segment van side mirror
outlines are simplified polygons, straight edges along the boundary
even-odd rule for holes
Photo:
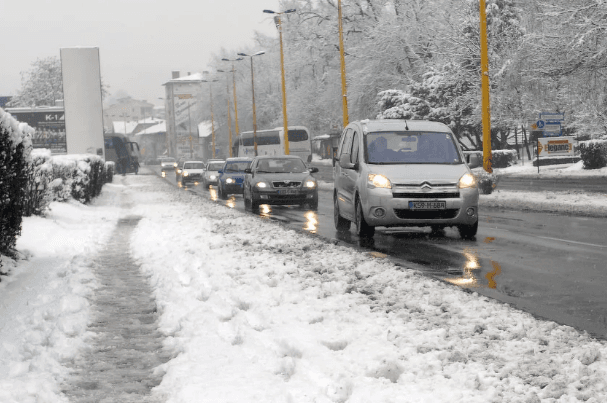
[[[251,168],[246,168],[245,170],[244,168],[244,173],[251,174],[252,172]]]
[[[468,154],[467,159],[466,157],[468,164],[469,168],[476,168],[482,166],[483,161],[481,155],[477,153],[470,153],[472,154]]]
[[[350,160],[350,155],[348,154],[342,154],[340,158],[339,159],[339,164],[341,168],[346,169],[357,169],[357,164],[352,163]]]

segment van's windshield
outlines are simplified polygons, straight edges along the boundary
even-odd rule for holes
[[[408,164],[412,163],[417,164],[460,164],[462,163],[454,141],[454,137],[451,133],[423,132],[406,131],[404,132],[380,132],[368,133],[365,137],[365,144],[368,163],[373,164]]]

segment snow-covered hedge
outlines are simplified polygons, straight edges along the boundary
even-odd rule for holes
[[[26,168],[27,183],[24,198],[24,216],[38,215],[42,214],[52,200],[52,195],[49,184],[53,181],[53,174],[50,150],[44,149],[34,149],[31,153],[31,159]]]
[[[505,168],[513,165],[517,163],[518,155],[516,150],[492,150],[492,167],[497,168]]]
[[[30,135],[21,130],[17,121],[0,108],[0,254],[13,256],[17,237],[20,233],[24,206],[24,196],[27,182],[26,167],[30,159],[31,141]]]
[[[580,155],[583,162],[584,169],[598,169],[607,166],[607,140],[588,140],[586,141],[580,141],[579,144]]]
[[[107,161],[106,163],[105,161],[105,183],[109,183],[113,182],[113,178],[115,171],[115,162],[111,161]]]
[[[74,154],[68,155],[53,156],[52,161],[53,179],[50,184],[53,200],[64,201],[72,198],[83,203],[88,203],[93,198],[99,195],[107,177],[105,169],[105,162],[101,157],[90,154]]]

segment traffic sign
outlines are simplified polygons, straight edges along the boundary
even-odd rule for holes
[[[545,124],[546,123],[542,120],[538,120],[536,123],[536,128],[539,129],[543,129]]]

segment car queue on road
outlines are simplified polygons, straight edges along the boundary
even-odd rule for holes
[[[357,237],[373,238],[376,227],[429,227],[433,233],[441,231],[446,227],[455,227],[463,239],[474,239],[478,229],[478,207],[479,193],[477,181],[454,136],[448,126],[438,122],[407,120],[364,120],[350,123],[342,132],[333,162],[333,216],[335,229],[347,232],[353,222]],[[319,202],[318,183],[312,174],[318,172],[318,168],[310,167],[300,156],[275,154],[252,157],[236,157],[225,160],[212,159],[207,162],[198,178],[184,176],[188,162],[184,161],[181,168],[176,167],[176,179],[182,183],[199,181],[205,189],[216,188],[218,198],[225,200],[231,195],[243,195],[245,208],[255,210],[262,205],[292,205],[317,210]]]

